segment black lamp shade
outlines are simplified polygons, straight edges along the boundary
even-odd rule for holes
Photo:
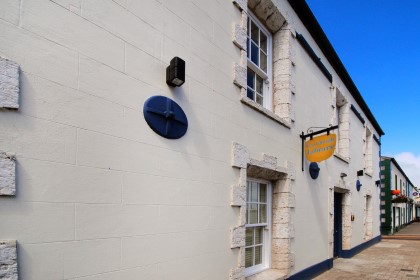
[[[185,81],[185,61],[178,57],[174,57],[170,62],[170,65],[167,67],[166,72],[166,83],[170,86],[174,87],[178,87],[182,85]]]

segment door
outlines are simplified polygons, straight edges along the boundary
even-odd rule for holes
[[[342,194],[340,193],[334,192],[334,250],[333,248],[334,257],[338,257],[341,253],[342,247]]]

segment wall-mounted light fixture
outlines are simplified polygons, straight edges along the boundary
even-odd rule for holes
[[[364,171],[363,170],[359,170],[358,172],[357,170],[357,174],[358,178],[359,176],[363,176],[364,175]]]
[[[375,184],[378,188],[380,184],[380,180],[376,180],[378,181],[375,181]]]
[[[166,83],[170,86],[174,87],[178,87],[182,85],[185,81],[185,61],[178,57],[174,57],[170,62],[170,64],[166,69]]]
[[[340,175],[341,178],[347,177],[347,174],[342,172]]]

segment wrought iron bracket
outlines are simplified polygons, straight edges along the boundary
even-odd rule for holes
[[[306,139],[308,137],[312,139],[314,135],[315,136],[323,133],[327,133],[328,136],[330,132],[331,131],[338,128],[340,126],[336,125],[335,126],[331,126],[314,132],[312,129],[313,128],[322,128],[320,127],[311,127],[307,130],[307,133],[306,135],[303,131],[300,136],[302,145],[301,144],[302,152],[301,156],[302,162],[302,171],[304,171],[304,143]],[[312,132],[308,133],[310,131]]]

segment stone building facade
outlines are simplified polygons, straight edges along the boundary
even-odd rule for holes
[[[380,239],[380,203],[379,170],[380,138],[384,133],[348,74],[305,1],[269,0],[143,0],[12,0],[0,2],[0,202],[0,261],[10,279],[174,279],[304,279],[331,268],[334,256],[349,257]],[[157,134],[145,117],[145,106],[152,96],[166,96],[180,105],[188,120],[188,130],[180,139],[168,139]],[[319,163],[319,176],[313,180],[308,170],[310,162],[303,158],[301,135],[322,127],[330,128],[336,125],[337,145],[333,157]],[[166,84],[166,69],[175,56],[185,60],[185,83],[178,88]],[[167,122],[177,120],[169,106],[164,114]]]

